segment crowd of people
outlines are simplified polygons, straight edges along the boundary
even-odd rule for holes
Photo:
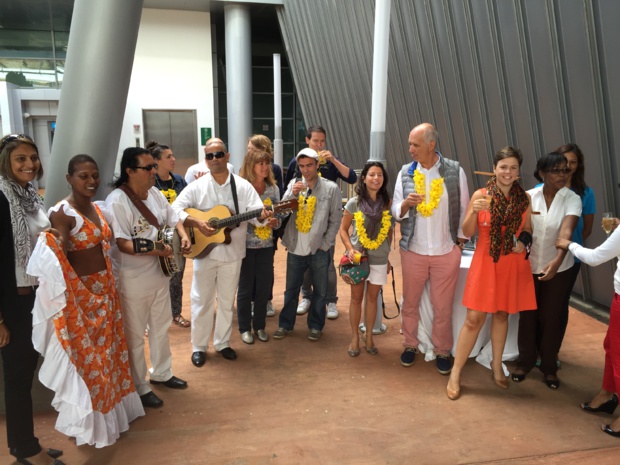
[[[420,349],[419,333],[421,297],[428,283],[433,314],[431,347],[425,350],[441,375],[449,375],[446,393],[454,401],[461,396],[461,375],[487,316],[491,313],[492,381],[501,389],[509,388],[509,381],[522,382],[537,365],[548,388],[559,389],[559,353],[568,320],[568,301],[582,262],[595,266],[620,255],[620,234],[616,228],[605,243],[592,251],[582,245],[592,231],[595,209],[593,192],[584,181],[584,158],[577,144],[567,144],[539,158],[534,175],[542,183],[526,192],[521,183],[522,152],[506,146],[495,154],[491,179],[470,197],[465,173],[458,161],[446,158],[437,150],[438,132],[425,122],[411,129],[408,140],[412,160],[400,169],[390,198],[388,173],[381,162],[368,161],[359,175],[325,148],[326,132],[320,125],[309,128],[305,147],[293,158],[285,174],[274,162],[270,140],[262,135],[253,135],[238,175],[234,173],[224,141],[210,138],[204,147],[205,161],[191,167],[184,178],[174,172],[175,160],[171,147],[155,142],[123,151],[118,178],[105,202],[93,203],[100,181],[96,160],[83,153],[72,158],[66,173],[70,194],[46,213],[33,183],[44,174],[35,141],[23,134],[5,135],[0,144],[0,273],[0,347],[3,356],[8,446],[20,463],[60,464],[61,451],[42,448],[34,434],[31,389],[39,354],[45,355],[39,379],[56,393],[52,404],[59,412],[57,430],[76,438],[77,444],[111,445],[147,407],[158,408],[165,402],[149,388],[154,383],[173,389],[187,389],[187,382],[173,375],[168,329],[172,323],[191,330],[191,361],[197,368],[205,365],[210,340],[217,354],[230,361],[238,357],[230,342],[235,308],[241,341],[246,344],[269,341],[266,319],[277,314],[272,303],[274,288],[274,256],[278,242],[287,249],[284,300],[273,339],[284,340],[295,328],[297,316],[306,314],[307,339],[320,341],[327,319],[338,318],[334,248],[338,236],[345,248],[344,260],[364,275],[358,280],[349,280],[351,337],[347,350],[349,357],[359,357],[361,340],[368,355],[379,353],[372,336],[379,291],[386,284],[395,222],[400,224],[399,248],[403,285],[401,326],[404,341],[400,365],[411,368]],[[602,390],[589,402],[582,404],[584,411],[614,413],[620,381],[620,266],[614,278],[615,291],[605,343],[606,361]],[[478,239],[461,301],[468,313],[455,346],[452,327],[454,297],[464,244],[476,235]],[[516,369],[507,378],[502,364],[509,314],[520,313]],[[193,259],[189,321],[182,316],[182,292],[186,255]],[[355,185],[355,195],[343,206],[337,179]],[[620,418],[602,428],[606,433],[620,437]],[[145,359],[145,339],[149,343],[150,370]],[[366,332],[359,331],[363,315]]]

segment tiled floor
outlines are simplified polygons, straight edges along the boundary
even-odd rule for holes
[[[295,333],[283,340],[243,345],[235,326],[231,344],[240,357],[235,362],[227,361],[210,349],[205,367],[195,368],[191,363],[190,331],[173,325],[170,329],[174,374],[189,381],[189,389],[175,392],[159,386],[154,389],[166,404],[134,422],[115,445],[101,450],[86,446],[76,447],[74,441],[53,430],[56,414],[48,409],[36,414],[36,432],[45,446],[64,449],[66,465],[251,464],[438,464],[471,463],[534,464],[620,464],[620,441],[601,432],[600,425],[610,420],[609,415],[592,415],[582,412],[578,405],[599,389],[602,375],[604,325],[574,310],[562,351],[561,388],[556,393],[545,386],[539,373],[533,373],[521,384],[512,383],[506,392],[493,386],[490,373],[471,359],[464,373],[461,400],[449,401],[445,393],[447,378],[436,373],[434,364],[418,360],[412,368],[403,368],[398,361],[402,347],[398,319],[389,321],[387,334],[375,338],[379,354],[372,357],[363,351],[357,359],[346,356],[349,336],[348,307],[349,289],[339,281],[339,319],[327,322],[322,339],[314,344],[306,339],[305,316],[298,320]],[[279,250],[276,259],[275,307],[281,308],[285,273],[285,251]],[[13,463],[7,452],[4,431],[0,432],[0,463]],[[400,294],[399,253],[392,251],[391,258],[397,274],[397,290]],[[277,327],[277,317],[267,319],[270,336]],[[50,403],[39,387],[37,393],[38,404]],[[192,263],[186,272],[185,289],[189,290]],[[394,300],[390,288],[386,292],[388,305]],[[183,312],[189,318],[189,302]],[[0,430],[5,428],[0,415]]]

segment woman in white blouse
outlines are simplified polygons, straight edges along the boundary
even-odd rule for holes
[[[582,210],[581,201],[578,195],[565,187],[570,170],[564,155],[553,152],[539,158],[534,176],[544,184],[528,191],[532,201],[532,221],[533,237],[530,260],[536,291],[537,311],[520,312],[518,340],[519,354],[517,365],[511,376],[513,381],[521,382],[536,363],[538,356],[541,360],[540,369],[549,388],[558,390],[560,383],[557,374],[557,356],[560,348],[562,331],[561,318],[562,303],[565,295],[570,291],[570,269],[574,263],[573,256],[565,250],[555,248],[556,238],[570,239]]]
[[[620,390],[620,263],[619,261],[614,277],[614,294],[610,311],[609,325],[604,342],[604,347],[606,355],[602,387],[598,394],[589,402],[581,404],[581,408],[589,412],[602,412],[612,414],[618,405],[618,399],[617,394]],[[591,266],[596,266],[606,262],[616,257],[620,260],[620,228],[616,228],[620,223],[620,219],[614,218],[614,225],[615,230],[603,244],[594,250],[587,249],[575,242],[565,239],[557,239],[556,246],[561,249],[568,250],[583,262]],[[601,426],[604,432],[615,437],[620,437],[620,417],[617,417],[613,423]]]

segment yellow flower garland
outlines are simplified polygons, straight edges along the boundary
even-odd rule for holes
[[[417,205],[417,211],[424,217],[430,217],[435,209],[438,207],[443,190],[444,182],[444,178],[438,178],[431,181],[430,193],[430,199],[428,202],[424,201]],[[425,175],[418,170],[415,170],[413,178],[416,192],[419,194],[425,193],[426,191]]]
[[[377,236],[373,241],[368,237],[366,229],[364,225],[364,217],[362,212],[357,210],[354,214],[355,223],[360,243],[367,250],[375,250],[379,248],[382,243],[386,240],[389,231],[391,227],[391,216],[389,210],[384,210],[382,214],[381,227]]]
[[[297,216],[295,224],[298,231],[302,233],[308,233],[312,226],[317,199],[315,196],[310,196],[306,198],[302,195],[299,195],[298,200],[298,207]]]
[[[266,240],[270,238],[272,233],[272,228],[268,226],[255,226],[255,228],[254,232],[257,237],[262,240]],[[270,198],[266,198],[262,203],[266,206],[271,206],[272,202]]]

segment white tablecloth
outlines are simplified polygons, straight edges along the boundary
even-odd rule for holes
[[[473,255],[473,251],[463,250],[453,306],[453,317],[452,321],[454,344],[451,352],[454,356],[460,331],[465,321],[467,310],[462,304],[462,299],[467,275]],[[420,320],[418,332],[419,350],[425,354],[425,361],[435,360],[431,336],[433,313],[430,298],[430,284],[428,280],[420,302]],[[491,314],[489,314],[485,323],[481,329],[479,337],[469,357],[476,357],[477,362],[489,368],[492,357],[492,350],[490,338]],[[509,315],[509,325],[507,338],[503,356],[503,361],[515,360],[518,356],[518,346],[517,341],[519,314]]]

